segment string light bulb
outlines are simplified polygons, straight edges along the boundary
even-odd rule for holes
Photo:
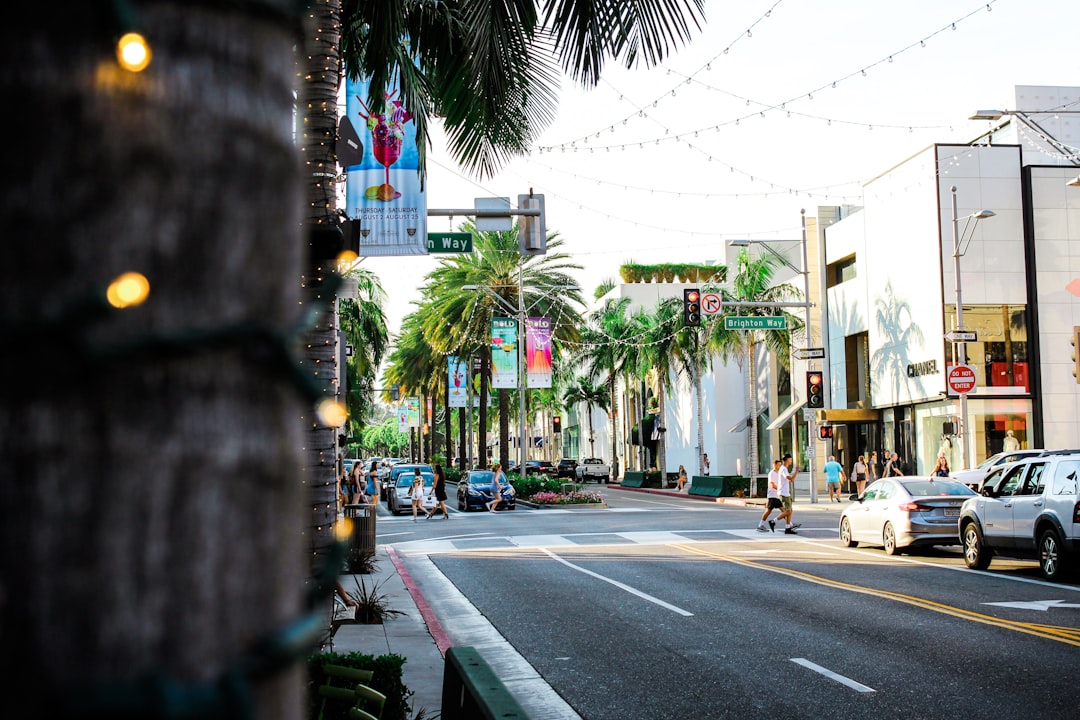
[[[106,291],[106,298],[110,305],[119,309],[123,309],[141,304],[148,297],[150,289],[150,283],[144,275],[136,272],[128,272],[119,276],[110,283]]]
[[[331,398],[325,398],[319,402],[316,410],[316,414],[320,422],[324,425],[330,427],[342,427],[348,418],[348,413],[344,405],[335,399]]]
[[[117,58],[120,65],[125,69],[132,72],[141,72],[150,64],[152,55],[149,45],[141,34],[134,32],[128,32],[121,37],[117,44]]]

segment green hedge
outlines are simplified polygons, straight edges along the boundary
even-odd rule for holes
[[[375,656],[355,652],[346,654],[336,653],[322,653],[308,657],[308,717],[313,720],[318,717],[322,701],[318,694],[318,687],[326,682],[326,677],[322,670],[323,664],[334,664],[352,668],[371,670],[374,674],[368,686],[387,696],[381,720],[406,720],[410,717],[408,699],[414,693],[402,683],[402,667],[406,661],[404,657],[394,654]],[[323,716],[324,720],[348,720],[348,709],[341,703],[327,702]]]

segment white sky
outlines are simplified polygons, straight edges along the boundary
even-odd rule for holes
[[[429,153],[428,208],[467,208],[479,197],[515,197],[530,190],[545,195],[548,231],[558,231],[575,260],[586,268],[578,277],[586,298],[603,279],[617,279],[619,265],[631,260],[638,263],[723,261],[725,242],[736,237],[799,239],[800,207],[813,217],[819,205],[859,204],[860,185],[935,142],[968,142],[991,124],[967,119],[977,108],[1013,109],[1016,85],[1080,86],[1080,59],[1075,32],[1080,25],[1080,3],[1075,0],[991,0],[989,5],[972,0],[747,0],[738,3],[707,0],[705,32],[658,69],[628,71],[610,64],[597,88],[586,92],[564,82],[557,118],[538,144],[551,149],[513,162],[495,178],[481,181],[464,176],[443,150],[438,135]],[[417,297],[415,289],[437,262],[434,257],[365,258],[364,264],[378,273],[389,297],[387,311],[392,334]],[[456,230],[462,218],[429,217],[429,232]]]

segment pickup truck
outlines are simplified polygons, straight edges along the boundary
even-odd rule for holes
[[[584,458],[576,467],[575,472],[577,480],[585,482],[592,480],[607,482],[610,480],[610,467],[600,458]]]

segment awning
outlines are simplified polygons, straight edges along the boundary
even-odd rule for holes
[[[775,430],[780,428],[792,418],[792,416],[805,406],[806,400],[802,399],[790,406],[785,410],[767,426],[768,431]]]
[[[727,432],[731,433],[744,431],[750,424],[750,416],[748,415],[729,428]],[[759,417],[767,412],[767,408],[764,408],[759,411],[758,415]]]

